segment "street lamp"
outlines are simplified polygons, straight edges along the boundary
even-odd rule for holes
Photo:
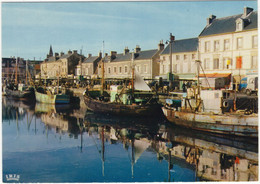
[[[171,82],[172,80],[173,76],[172,78],[173,73],[172,66],[172,44],[174,40],[174,35],[173,37],[172,33],[170,33],[170,40],[168,40],[164,43],[168,44],[169,42],[170,56],[170,63],[169,76],[168,77]]]

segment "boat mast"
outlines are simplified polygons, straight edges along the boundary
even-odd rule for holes
[[[27,77],[28,67],[28,60],[26,60],[26,86],[28,83],[28,79],[27,81],[28,75]]]
[[[16,62],[15,73],[15,84],[18,84],[18,79],[17,75],[18,69],[18,58],[16,58]]]
[[[135,73],[134,69],[135,71],[134,64],[134,52],[132,52],[132,82],[131,80],[132,86],[132,93],[134,93],[134,76],[135,74],[134,71]]]
[[[101,84],[101,94],[103,94],[104,90],[104,71],[105,73],[104,68],[104,58],[101,60],[101,69],[102,73]],[[104,55],[104,40],[103,42],[103,57],[106,57]]]

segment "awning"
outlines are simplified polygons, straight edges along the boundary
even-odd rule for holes
[[[199,74],[199,77],[202,78],[206,77],[209,78],[227,78],[231,76],[231,74],[229,73],[214,73],[210,74]]]

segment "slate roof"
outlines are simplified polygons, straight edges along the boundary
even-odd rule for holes
[[[92,56],[87,58],[82,62],[85,63],[92,63],[98,59],[100,57],[96,56]]]
[[[221,18],[217,19],[214,19],[210,25],[205,27],[203,31],[201,32],[199,36],[206,36],[211,35],[224,33],[235,32],[236,30],[236,20],[239,18],[243,18],[243,14],[238,14],[240,15],[235,15]],[[255,29],[258,27],[257,24],[257,15],[258,15],[257,11],[254,11],[246,17],[244,18],[245,22],[245,26],[243,30],[246,30]]]
[[[137,55],[139,56],[134,59],[136,60],[141,60],[148,59],[152,59],[152,58],[158,51],[159,50],[156,49],[152,50],[140,51],[139,55]]]
[[[172,53],[189,52],[197,51],[198,43],[198,38],[190,38],[188,39],[176,40],[171,43],[172,44],[171,51],[172,49]],[[171,54],[170,53],[170,45],[168,44],[166,48],[162,51],[161,55]]]
[[[137,54],[134,60],[139,60],[152,59],[152,57],[159,51],[156,49],[152,50],[141,51]],[[121,53],[116,55],[116,56],[117,57],[110,62],[114,62],[131,61],[132,59],[132,51],[131,53],[127,53],[125,54]],[[110,56],[106,56],[108,57],[105,57],[105,62],[108,62],[110,60]]]

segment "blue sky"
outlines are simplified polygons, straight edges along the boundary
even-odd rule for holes
[[[156,49],[160,40],[166,41],[169,37],[169,33],[172,33],[176,39],[181,39],[197,37],[206,24],[206,18],[213,13],[218,18],[242,13],[245,6],[251,7],[257,10],[257,1],[201,1],[197,2],[72,2],[24,3],[2,3],[2,57],[18,56],[27,59],[45,59],[51,44],[54,52],[66,52],[69,50],[78,50],[82,49],[84,55],[88,54],[97,55],[100,50],[101,52],[103,39],[105,43],[104,52],[116,51],[121,54],[126,46],[131,50],[138,44],[142,50]]]

